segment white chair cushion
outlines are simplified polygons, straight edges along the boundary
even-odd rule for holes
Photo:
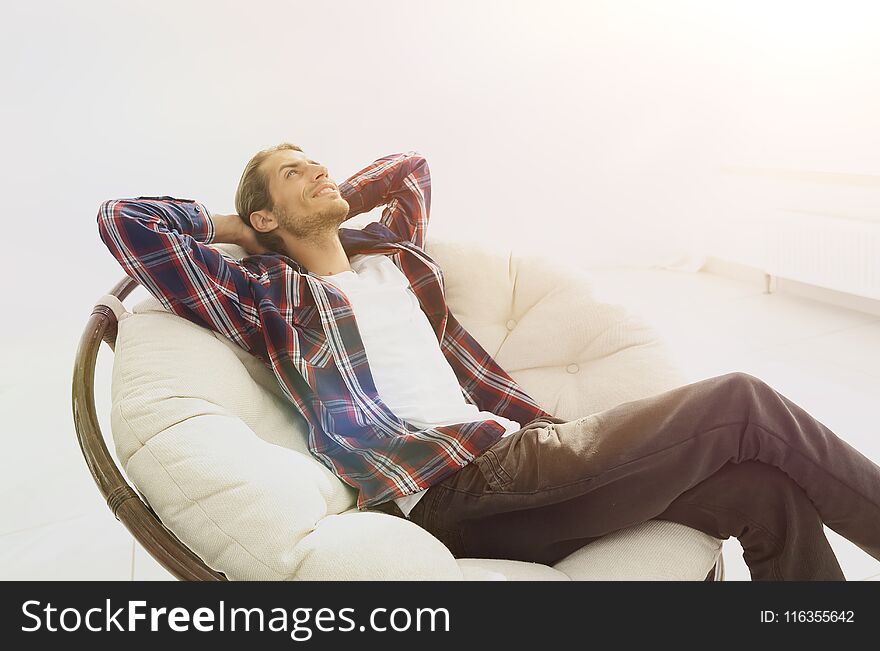
[[[498,362],[540,404],[560,418],[571,420],[629,401],[671,389],[685,382],[680,369],[672,362],[667,347],[645,320],[630,313],[624,306],[594,299],[590,272],[556,262],[545,253],[538,255],[505,251],[478,242],[432,241],[426,249],[443,270],[447,302],[458,320]]]
[[[558,570],[543,564],[505,559],[492,559],[476,558],[474,559],[458,559],[458,563],[464,575],[464,580],[469,581],[571,581],[569,576]]]
[[[677,522],[658,520],[649,521],[605,535],[554,564],[553,568],[564,573],[573,580],[592,580],[599,581],[622,580],[680,580],[703,581],[714,565],[721,548],[721,541]]]
[[[379,512],[356,512],[356,493],[308,452],[308,427],[294,406],[285,400],[271,369],[226,338],[168,312],[151,296],[120,317],[113,369],[111,427],[118,456],[128,476],[169,529],[211,566],[231,579],[416,580],[591,578],[620,572],[621,579],[641,572],[646,577],[701,580],[716,561],[721,542],[693,529],[658,521],[617,532],[571,555],[552,568],[509,560],[455,559],[438,540],[412,522]],[[551,263],[544,257],[514,255],[473,244],[431,241],[426,249],[443,268],[448,305],[460,321],[536,401],[559,417],[572,419],[681,384],[681,377],[651,329],[621,306],[592,300],[588,275]],[[213,246],[235,258],[245,254],[240,247],[225,244]]]

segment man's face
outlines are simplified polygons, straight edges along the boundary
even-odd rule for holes
[[[282,150],[274,153],[262,163],[262,169],[268,176],[270,193],[274,202],[273,214],[279,227],[299,238],[307,238],[323,234],[329,231],[334,232],[345,219],[349,211],[349,205],[338,192],[336,183],[330,179],[326,168],[303,153],[295,150]]]

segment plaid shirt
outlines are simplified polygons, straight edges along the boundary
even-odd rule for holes
[[[197,324],[219,332],[261,360],[272,370],[286,396],[302,413],[309,425],[310,452],[346,483],[358,489],[358,510],[426,489],[460,469],[502,437],[504,427],[491,419],[419,430],[391,412],[376,391],[351,305],[341,291],[284,254],[248,255],[238,261],[211,246],[216,231],[209,210],[196,201],[165,196],[105,201],[97,215],[100,237],[125,270],[169,310]],[[384,204],[381,220],[359,229],[339,228],[339,237],[346,254],[386,254],[404,274],[436,334],[442,352],[456,374],[465,399],[479,408],[524,424],[541,417],[552,417],[527,395],[459,323],[446,307],[442,270],[423,250],[430,209],[430,175],[427,161],[415,151],[381,157],[337,186],[350,205],[348,219]]]

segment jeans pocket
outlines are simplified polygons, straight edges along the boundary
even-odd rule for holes
[[[545,422],[530,425],[500,440],[476,460],[487,482],[494,491],[505,492],[529,492],[545,488],[548,480],[552,481],[554,457],[552,450],[558,440],[555,431],[555,424]]]
[[[495,491],[503,491],[509,486],[513,478],[504,468],[501,464],[495,451],[489,449],[474,460],[480,471],[491,489]]]

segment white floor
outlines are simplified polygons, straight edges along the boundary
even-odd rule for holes
[[[758,376],[809,411],[873,461],[880,463],[880,431],[874,401],[880,394],[880,313],[846,309],[780,291],[765,295],[762,281],[747,282],[705,272],[693,273],[651,269],[593,269],[596,299],[619,303],[648,319],[662,334],[691,381],[737,369]],[[78,315],[56,315],[45,329],[32,329],[0,345],[5,372],[0,387],[0,406],[8,454],[0,456],[2,518],[0,522],[0,579],[167,579],[171,576],[136,545],[126,530],[107,510],[86,467],[76,441],[70,409],[70,390],[74,353],[90,309]],[[826,533],[849,580],[880,580],[880,563],[826,527]],[[109,378],[113,354],[103,345],[96,371],[96,401],[102,429],[109,434]],[[730,538],[723,546],[727,580],[750,580],[738,541]],[[126,304],[139,300],[137,292]]]

